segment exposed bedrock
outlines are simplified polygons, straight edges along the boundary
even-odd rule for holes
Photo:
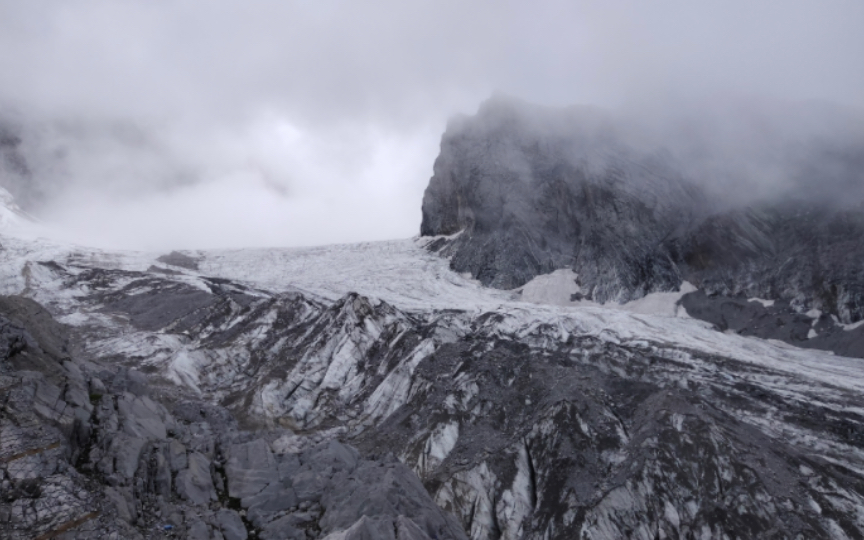
[[[281,428],[255,432],[241,429],[229,411],[133,369],[70,356],[66,346],[76,340],[75,329],[59,324],[34,301],[18,297],[0,297],[0,537],[11,540],[60,538],[99,539],[188,538],[198,540],[280,540],[389,538],[415,540],[467,538],[456,520],[439,509],[412,469],[394,459],[365,460],[356,450],[333,439],[308,439]],[[164,321],[189,315],[168,310]],[[151,325],[152,319],[133,319],[137,323]]]
[[[817,309],[836,316],[841,323],[849,324],[864,319],[864,222],[864,206],[844,208],[810,205],[801,200],[732,211],[708,218],[681,242],[681,266],[687,279],[709,294],[786,300],[800,311]]]
[[[474,338],[446,345],[417,367],[411,399],[383,423],[359,438],[361,449],[403,448],[401,458],[413,466],[443,508],[456,514],[472,538],[644,538],[787,538],[832,537],[833,524],[811,511],[828,499],[841,506],[859,504],[863,492],[840,489],[849,498],[841,503],[820,486],[849,485],[846,473],[813,459],[803,440],[821,413],[805,402],[787,401],[777,409],[780,389],[755,388],[736,380],[743,366],[722,365],[729,379],[708,381],[672,359],[648,350],[629,350],[581,339],[555,342],[542,328],[528,340]],[[756,429],[774,409],[797,427],[784,429],[779,423]],[[857,433],[843,443],[859,447],[862,441]],[[846,532],[852,521],[835,525]],[[838,418],[837,429],[842,432],[845,421]],[[848,529],[850,537],[862,534]]]
[[[712,323],[718,331],[737,333],[741,335],[784,341],[798,347],[827,350],[843,356],[864,358],[864,326],[858,324],[848,325],[838,324],[837,317],[816,310],[801,314],[786,301],[769,301],[737,298],[718,295],[708,295],[701,290],[683,295],[679,303],[690,316]]]
[[[611,317],[592,331],[566,316],[520,309],[485,312],[437,311],[408,313],[390,304],[352,293],[332,302],[257,290],[226,280],[150,272],[88,270],[66,264],[33,266],[30,283],[65,299],[55,307],[63,314],[85,310],[100,315],[74,329],[89,355],[145,371],[80,369],[91,400],[36,385],[32,393],[57,407],[56,395],[68,404],[96,400],[80,439],[76,470],[95,479],[119,516],[139,532],[168,522],[190,538],[252,534],[262,538],[471,538],[475,539],[640,538],[864,538],[864,488],[859,471],[864,469],[864,404],[859,391],[806,378],[767,363],[757,364],[665,342],[662,330],[638,339]],[[741,340],[704,331],[699,339]]]
[[[627,127],[611,115],[585,108],[545,109],[498,97],[483,104],[475,117],[453,120],[446,131],[423,202],[422,236],[459,235],[430,244],[430,248],[450,258],[453,270],[470,273],[486,285],[506,289],[517,288],[536,276],[561,268],[572,268],[586,297],[600,302],[633,300],[651,292],[677,290],[684,279],[711,294],[784,299],[805,310],[819,308],[847,324],[864,319],[864,211],[860,205],[864,180],[864,141],[853,137],[844,148],[824,147],[818,141],[788,148],[788,163],[781,163],[789,177],[782,197],[746,201],[737,196],[735,206],[720,196],[718,184],[705,188],[705,180],[658,144],[653,147],[628,143]]]
[[[445,252],[452,256],[452,267],[459,272],[469,271],[483,283],[500,288],[515,288],[540,274],[564,267],[576,268],[583,286],[598,301],[616,300],[625,301],[655,290],[668,290],[680,284],[680,276],[663,241],[696,218],[692,215],[702,209],[701,194],[682,181],[660,156],[639,156],[614,147],[614,125],[600,112],[585,110],[554,111],[520,105],[498,98],[485,103],[476,117],[452,122],[442,140],[441,151],[423,201],[422,235],[451,235],[462,231]]]

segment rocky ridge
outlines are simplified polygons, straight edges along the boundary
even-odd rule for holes
[[[781,349],[746,338],[712,333],[684,320],[636,317],[595,308],[596,327],[579,311],[516,304],[477,310],[406,310],[381,299],[350,292],[332,300],[300,291],[275,291],[143,257],[133,268],[114,256],[56,251],[47,261],[19,251],[7,239],[6,262],[20,256],[23,292],[44,304],[12,297],[4,301],[6,357],[2,440],[17,441],[4,460],[3,533],[23,538],[42,535],[216,538],[725,538],[857,538],[864,537],[861,393],[856,364]],[[195,254],[200,268],[208,268],[207,254]],[[696,336],[690,347],[679,340],[683,334]],[[22,316],[19,304],[40,316]],[[36,334],[56,337],[42,344]]]
[[[754,199],[734,206],[664,147],[632,144],[624,124],[612,115],[586,108],[544,109],[498,96],[484,103],[475,117],[454,120],[445,134],[423,202],[422,236],[452,235],[430,246],[448,258],[454,271],[467,272],[486,285],[515,290],[536,276],[567,267],[577,274],[583,297],[598,302],[627,302],[654,292],[678,290],[684,280],[711,295],[784,300],[800,312],[817,309],[848,325],[864,319],[863,277],[860,262],[864,257],[864,214],[859,203],[864,199],[861,163],[864,158],[864,139],[853,137],[836,148],[815,138],[773,151],[785,158],[788,192],[780,197]]]
[[[38,304],[20,297],[3,297],[2,330],[4,343],[0,393],[3,405],[0,415],[2,490],[0,501],[0,530],[4,538],[146,538],[169,537],[207,539],[359,538],[364,537],[412,539],[465,537],[458,525],[436,507],[412,471],[394,459],[365,460],[354,449],[331,440],[316,444],[277,429],[265,433],[241,430],[229,411],[171,387],[155,384],[145,373],[132,369],[80,360],[33,336],[29,327],[63,342],[62,324],[46,330],[52,319]]]

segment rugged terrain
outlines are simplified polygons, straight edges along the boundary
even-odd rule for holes
[[[606,115],[591,110],[541,111],[494,99],[474,118],[458,119],[447,132],[423,205],[423,236],[408,240],[312,248],[138,253],[85,248],[42,239],[8,192],[0,191],[0,500],[0,537],[14,539],[84,538],[297,539],[637,539],[864,538],[864,379],[862,318],[860,208],[817,198],[724,208],[683,174],[671,155],[628,148]],[[18,135],[0,135],[0,153],[23,190],[31,174],[20,158]]]
[[[4,236],[4,293],[18,293],[3,300],[4,336],[2,531],[9,538],[118,536],[212,538],[864,538],[863,368],[858,361],[718,332],[698,321],[589,306],[560,307],[531,304],[458,276],[420,240],[312,249],[155,254],[109,253]]]
[[[467,272],[486,285],[504,289],[519,288],[536,276],[567,267],[576,273],[581,297],[601,303],[632,301],[653,292],[676,291],[685,280],[711,296],[784,300],[801,313],[816,309],[847,325],[864,319],[864,191],[864,128],[838,141],[816,134],[794,141],[780,141],[751,159],[754,172],[746,183],[738,178],[739,191],[753,191],[766,181],[757,175],[766,171],[784,177],[768,195],[729,195],[732,180],[714,177],[667,148],[661,138],[647,145],[632,134],[633,128],[612,114],[586,108],[546,109],[499,96],[486,102],[475,116],[457,119],[447,129],[423,203],[422,235],[455,235],[431,247],[449,258],[454,271]],[[691,154],[711,154],[711,144],[689,148]],[[744,158],[723,156],[730,162]]]

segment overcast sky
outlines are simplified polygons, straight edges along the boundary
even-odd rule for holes
[[[579,103],[621,109],[741,97],[795,101],[826,101],[864,110],[864,3],[859,0],[698,1],[318,0],[295,1],[155,0],[0,0],[0,107],[32,125],[41,138],[33,156],[63,155],[63,167],[34,164],[34,173],[59,178],[40,216],[80,241],[108,246],[153,249],[317,244],[408,237],[418,233],[421,200],[447,119],[455,113],[473,113],[481,101],[497,90],[540,104],[562,105]]]

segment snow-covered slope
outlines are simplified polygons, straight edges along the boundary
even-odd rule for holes
[[[38,225],[32,216],[30,216],[17,205],[12,195],[4,188],[0,186],[0,230],[8,234],[14,234],[20,237],[31,237],[38,233]]]
[[[189,252],[198,262],[198,271],[167,265],[157,260],[161,254],[138,252],[110,252],[87,248],[58,245],[48,240],[22,240],[5,236],[2,270],[5,294],[28,293],[67,316],[66,321],[72,323],[88,320],[77,307],[89,290],[64,289],[50,282],[33,284],[45,270],[37,268],[38,262],[51,261],[71,268],[76,274],[94,268],[152,273],[209,292],[205,277],[223,278],[272,294],[298,292],[322,302],[333,301],[354,292],[414,314],[437,310],[458,310],[477,315],[493,311],[507,316],[509,330],[552,324],[569,334],[604,337],[615,344],[644,341],[731,357],[744,362],[790,371],[849,388],[864,388],[864,362],[838,357],[830,353],[798,349],[784,344],[715,332],[706,322],[678,317],[670,308],[679,295],[670,292],[672,299],[651,296],[631,304],[605,306],[586,302],[563,306],[521,300],[520,294],[483,287],[477,281],[449,270],[447,261],[423,249],[426,238],[306,248],[284,248]],[[177,274],[161,274],[166,270]]]
[[[7,234],[0,237],[3,292],[33,298],[71,328],[72,351],[93,361],[82,365],[86,377],[112,366],[144,371],[162,395],[185,395],[227,409],[244,429],[270,434],[260,444],[275,455],[303,451],[336,437],[356,446],[370,459],[391,453],[414,470],[437,505],[454,515],[471,538],[647,538],[862,537],[864,527],[864,365],[861,361],[714,330],[708,323],[678,316],[672,307],[682,293],[665,293],[613,308],[582,302],[556,302],[565,283],[558,276],[515,292],[490,289],[449,269],[448,261],[426,250],[428,238],[311,248],[203,251],[170,254],[103,251]],[[243,523],[252,533],[264,534],[282,520],[276,512]],[[345,521],[344,529],[326,528],[326,511],[316,528],[359,539],[365,522]],[[205,461],[221,468],[219,454],[200,453]],[[250,511],[264,502],[244,499],[238,504]],[[103,445],[99,457],[120,451]]]

